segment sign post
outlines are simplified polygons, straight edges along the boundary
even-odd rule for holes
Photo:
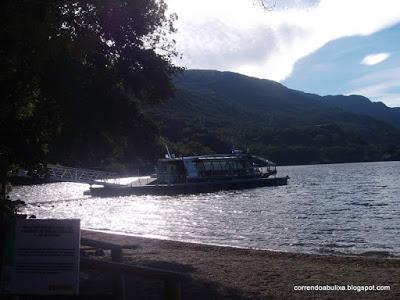
[[[14,257],[12,266],[8,267],[6,276],[9,280],[7,289],[3,289],[3,291],[18,295],[26,294],[33,295],[47,295],[78,294],[79,290],[80,220],[74,219],[65,220],[49,219],[17,219],[15,227]]]

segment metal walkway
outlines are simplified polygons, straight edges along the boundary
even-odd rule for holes
[[[112,179],[116,179],[122,177],[116,173],[102,171],[85,169],[68,167],[57,165],[49,164],[48,166],[47,164],[49,179],[56,181],[73,182],[93,184],[98,184],[105,180]]]

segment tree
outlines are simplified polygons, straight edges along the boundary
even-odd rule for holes
[[[157,142],[157,129],[141,111],[141,107],[162,101],[172,95],[173,90],[170,78],[178,70],[170,61],[177,54],[169,34],[175,31],[173,25],[176,15],[166,16],[166,3],[161,0],[87,0],[83,1],[55,0],[4,0],[0,5],[0,36],[1,40],[0,61],[0,138],[0,172],[1,182],[5,181],[12,171],[20,166],[31,169],[37,169],[48,159],[75,162],[83,160],[89,165],[111,156],[121,159],[136,155],[150,156],[147,148]],[[5,195],[5,184],[1,193]]]
[[[259,5],[265,9],[265,10],[269,11],[273,10],[276,5],[276,1],[268,0],[253,0],[254,4]]]

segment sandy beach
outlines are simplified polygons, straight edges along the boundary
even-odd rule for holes
[[[215,246],[153,239],[82,230],[82,237],[117,244],[123,246],[123,263],[133,264],[179,272],[187,275],[189,279],[182,281],[182,299],[189,299],[400,299],[400,259],[388,258],[337,256],[289,253]],[[295,290],[295,286],[317,286],[324,286],[329,285],[332,289],[336,284],[336,288],[352,286],[355,290],[360,286],[390,286],[390,291],[361,291],[351,290],[319,291]],[[144,295],[138,298],[155,299],[157,297]],[[98,259],[108,259],[104,257]]]

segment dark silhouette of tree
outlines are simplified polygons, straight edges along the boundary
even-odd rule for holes
[[[0,37],[1,41],[0,58],[0,175],[2,183],[18,167],[40,169],[40,164],[49,159],[62,162],[84,162],[89,165],[109,157],[120,159],[137,156],[152,157],[149,147],[157,142],[157,129],[140,110],[142,106],[160,102],[172,95],[173,90],[170,78],[178,70],[170,61],[177,54],[169,34],[175,31],[173,25],[176,15],[166,16],[166,4],[161,0],[87,0],[83,1],[55,0],[3,0],[0,5]],[[2,191],[5,195],[4,183]]]
[[[272,0],[253,0],[253,3],[257,5],[259,5],[266,10],[269,11],[273,10],[276,5],[276,1]]]

